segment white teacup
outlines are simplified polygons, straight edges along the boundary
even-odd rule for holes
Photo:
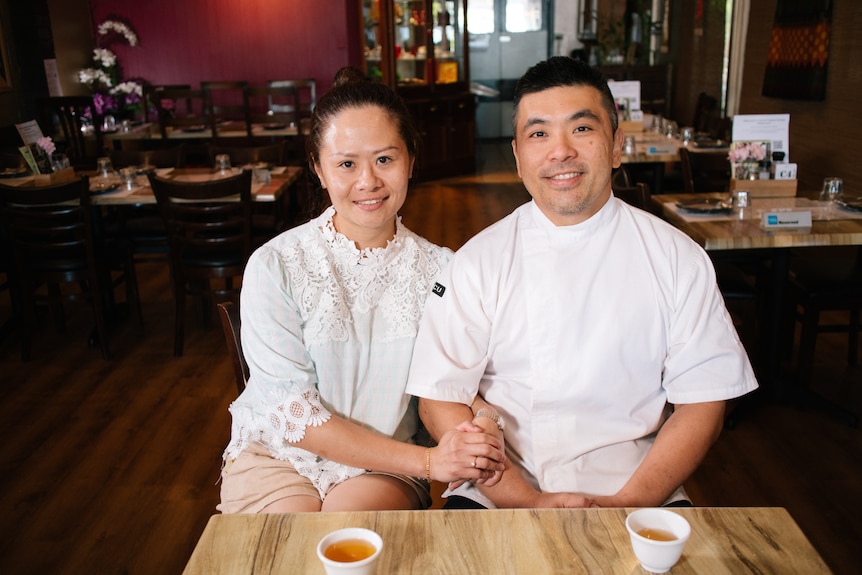
[[[688,521],[678,514],[666,509],[652,508],[643,508],[630,513],[626,520],[626,527],[629,532],[634,552],[645,570],[655,573],[665,573],[679,560],[686,542],[690,536],[691,530]]]
[[[317,547],[317,555],[323,564],[328,575],[374,575],[376,568],[376,564],[383,546],[382,538],[376,532],[362,528],[343,528],[328,534],[321,539]]]

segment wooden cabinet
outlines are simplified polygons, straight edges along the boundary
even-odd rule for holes
[[[428,95],[408,94],[406,99],[421,136],[421,143],[417,163],[416,176],[422,180],[444,177],[472,172],[475,168],[475,98],[471,93],[454,92],[446,94],[437,92],[432,97]]]
[[[364,27],[364,53],[366,72],[370,77],[393,87],[407,102],[422,139],[417,160],[416,178],[425,179],[452,176],[472,171],[475,167],[475,97],[469,92],[469,55],[464,17],[467,0],[362,0]]]

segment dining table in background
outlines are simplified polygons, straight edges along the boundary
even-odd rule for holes
[[[270,169],[270,181],[266,183],[252,181],[252,200],[258,202],[277,202],[286,194],[290,194],[303,175],[303,168],[296,166],[283,166]],[[156,200],[145,175],[139,175],[136,186],[131,190],[120,188],[109,191],[105,193],[94,194],[91,199],[93,205],[128,205],[155,204]],[[212,168],[168,168],[155,170],[159,177],[181,181],[204,181],[209,178],[217,177]],[[294,197],[287,201],[295,201]]]
[[[182,129],[172,129],[168,132],[167,139],[177,143],[196,144],[212,143],[215,138],[223,145],[228,145],[232,140],[240,142],[248,139],[246,123],[233,121],[221,124],[217,129],[217,136],[213,138],[212,128],[204,125]],[[142,141],[162,142],[163,138],[158,124],[150,123],[144,123],[126,128],[120,127],[115,131],[103,134],[105,148],[111,149],[123,149],[126,142],[140,143]],[[291,140],[299,137],[299,129],[294,125],[277,125],[253,124],[252,139],[262,142],[267,141]]]
[[[259,575],[289,573],[324,574],[324,568],[316,554],[316,544],[327,533],[345,527],[364,527],[381,534],[384,544],[377,566],[378,574],[457,574],[468,573],[497,574],[620,574],[644,573],[632,549],[624,519],[634,509],[508,509],[482,510],[372,511],[327,513],[212,515],[184,571],[184,575]],[[680,508],[672,510],[689,520],[692,532],[679,561],[670,571],[675,575],[735,575],[741,573],[823,574],[831,571],[788,512],[782,508]]]
[[[740,219],[736,212],[721,214],[688,214],[678,205],[707,198],[728,200],[729,196],[718,194],[668,194],[651,197],[653,211],[688,235],[708,252],[726,252],[737,250],[754,256],[759,255],[769,262],[768,308],[766,312],[766,333],[762,340],[758,373],[758,379],[767,396],[784,399],[789,393],[841,418],[853,425],[856,417],[805,389],[800,389],[781,381],[780,372],[783,339],[782,334],[782,321],[786,310],[785,291],[789,270],[790,250],[794,248],[862,245],[862,213],[842,210],[834,205],[821,203],[810,198],[815,192],[794,197],[753,198],[744,218]],[[813,219],[811,228],[780,228],[766,229],[761,226],[762,213],[774,211],[811,210]]]
[[[628,132],[624,131],[625,136],[630,136],[634,138],[635,154],[622,154],[621,160],[623,165],[648,165],[653,171],[653,180],[650,191],[654,194],[664,194],[664,186],[665,165],[680,163],[679,148],[684,146],[692,153],[712,152],[721,151],[729,149],[726,142],[715,141],[691,142],[686,145],[677,137],[668,137],[661,133],[650,131],[638,131]]]

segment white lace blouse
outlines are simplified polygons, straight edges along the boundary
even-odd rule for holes
[[[306,427],[322,425],[332,413],[400,441],[410,441],[419,426],[416,402],[404,392],[416,334],[425,299],[439,271],[453,254],[406,229],[398,218],[395,236],[385,248],[358,250],[352,241],[335,231],[332,220],[335,211],[331,206],[317,219],[283,233],[257,250],[247,262],[241,295],[242,346],[251,374],[246,390],[231,404],[232,435],[223,457],[230,462],[253,441],[265,445],[274,457],[288,461],[303,475],[311,479],[323,498],[332,486],[366,471],[330,461],[292,445],[304,437]]]

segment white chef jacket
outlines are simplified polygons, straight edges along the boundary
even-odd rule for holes
[[[573,492],[591,496],[616,494],[636,470],[669,413],[669,405],[724,400],[745,394],[758,387],[752,369],[717,287],[713,267],[706,253],[687,236],[661,220],[612,197],[598,213],[583,223],[558,228],[531,202],[476,236],[455,254],[427,300],[408,379],[407,393],[436,400],[470,404],[478,392],[505,418],[508,455],[534,487],[545,492]],[[469,485],[460,493],[490,503]]]

